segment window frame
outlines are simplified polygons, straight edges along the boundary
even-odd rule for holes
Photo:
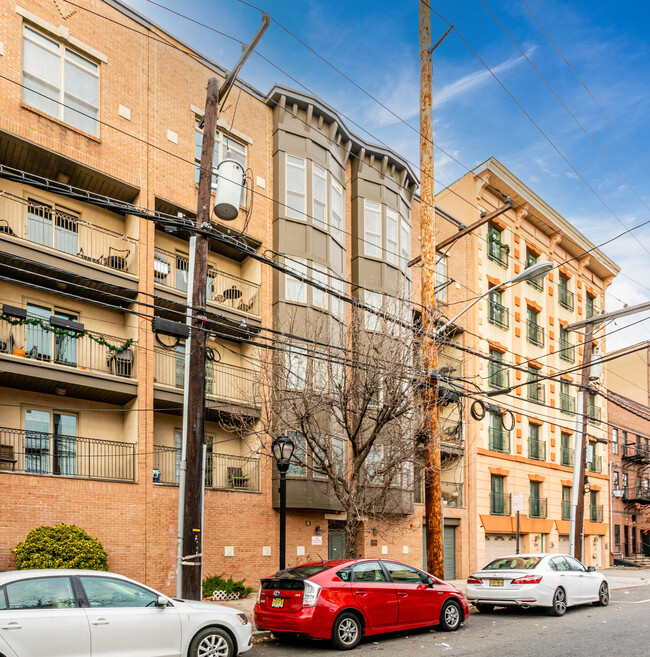
[[[399,267],[400,257],[400,216],[398,212],[386,206],[385,210],[386,254],[386,262]],[[391,230],[389,230],[389,224],[394,232],[394,239],[391,239]]]
[[[307,304],[307,283],[284,272],[285,281],[284,292],[284,298],[285,302]],[[303,277],[307,277],[307,260],[303,258],[291,256],[285,263],[286,267],[294,270]],[[289,291],[292,286],[296,289],[297,293],[296,298]]]
[[[312,221],[313,225],[328,231],[329,226],[328,191],[328,170],[311,161],[312,202],[311,206],[312,212]],[[316,177],[322,181],[324,194],[324,199],[316,199],[316,195],[315,191],[316,187]],[[318,203],[323,209],[323,218],[322,222],[316,217],[316,206]],[[323,174],[317,173],[317,170]]]
[[[285,167],[284,212],[284,216],[289,219],[305,222],[307,221],[307,158],[285,153]],[[289,174],[288,176],[289,167],[302,171],[303,185],[303,190],[301,191],[290,189],[289,184]],[[302,210],[295,208],[289,201],[289,194],[293,194],[298,197],[302,197]],[[295,162],[290,161],[293,160],[302,161],[302,166]]]
[[[383,247],[383,219],[382,204],[368,199],[364,199],[363,212],[363,241],[364,246],[363,253],[365,257],[382,259]],[[368,214],[374,214],[378,219],[378,232],[374,232],[369,230]],[[375,208],[369,206],[376,206],[376,210]],[[375,240],[369,238],[375,238]]]

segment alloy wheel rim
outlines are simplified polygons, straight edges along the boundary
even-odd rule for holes
[[[609,598],[608,589],[607,585],[604,582],[602,585],[601,583],[600,594],[600,602],[603,604],[607,604]]]
[[[351,619],[344,619],[340,624],[338,630],[338,634],[340,639],[342,643],[348,645],[352,643],[356,640],[358,633],[358,628],[356,623]]]
[[[198,647],[197,652],[197,657],[229,657],[228,650],[228,645],[225,639],[220,635],[214,633],[203,638]]]
[[[450,604],[445,610],[445,621],[450,627],[454,627],[458,624],[459,620],[459,613],[457,608],[454,604]]]
[[[555,600],[555,604],[556,608],[560,613],[564,613],[566,610],[565,593],[561,590],[556,592]]]

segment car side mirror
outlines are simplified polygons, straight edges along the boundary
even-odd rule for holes
[[[168,597],[163,595],[159,595],[156,600],[156,606],[159,607],[165,607],[169,604],[169,600],[170,601]]]
[[[587,568],[588,572],[595,572],[596,570],[596,568],[594,566],[590,566]]]
[[[436,580],[431,577],[428,577],[427,580],[427,584],[429,587],[433,587],[436,583]]]

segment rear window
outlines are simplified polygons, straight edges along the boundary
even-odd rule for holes
[[[514,569],[519,570],[533,569],[538,565],[541,560],[541,557],[508,557],[494,560],[484,567],[482,570],[510,570]]]
[[[287,569],[278,573],[276,577],[283,579],[307,579],[324,571],[329,569],[328,565],[320,565],[299,566]]]

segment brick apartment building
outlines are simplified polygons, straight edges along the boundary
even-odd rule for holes
[[[611,527],[612,535],[611,562],[621,561],[647,566],[650,562],[650,422],[648,408],[650,401],[650,343],[646,342],[612,352],[613,360],[606,363],[609,399],[607,403],[610,430],[609,453],[611,473]]]

